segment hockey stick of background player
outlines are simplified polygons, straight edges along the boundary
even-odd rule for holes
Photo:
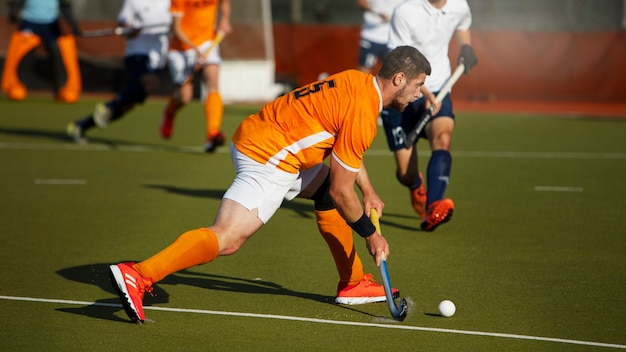
[[[425,126],[431,118],[434,110],[434,106],[432,104],[429,109],[421,118],[418,122],[414,129],[404,136],[403,141],[404,146],[408,148],[414,145]],[[437,103],[441,102],[447,94],[451,91],[452,87],[460,77],[464,73],[465,65],[461,62],[458,66],[454,72],[437,95],[435,99]]]
[[[118,26],[113,28],[109,28],[92,30],[86,30],[81,32],[81,37],[92,37],[113,36],[128,35],[135,31],[140,31],[144,29],[165,26],[169,26],[169,23],[158,24],[150,25],[142,27],[134,28],[135,27]]]
[[[222,31],[218,31],[216,35],[209,47],[203,52],[202,53],[203,59],[206,59],[211,52],[219,45],[224,38],[226,34]],[[182,84],[184,85],[189,83],[193,79],[194,73],[192,73],[184,80],[186,81]],[[196,66],[196,70],[193,71],[197,71],[199,66]]]

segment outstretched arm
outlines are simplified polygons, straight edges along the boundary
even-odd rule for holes
[[[181,25],[182,17],[179,13],[172,16],[172,30],[174,37],[178,39],[182,43],[194,49],[198,53],[200,53],[198,49],[188,37],[183,30]]]
[[[424,97],[426,102],[425,106],[427,110],[431,108],[433,109],[431,113],[432,115],[436,115],[440,109],[442,104],[441,102],[437,102],[436,100],[436,96],[431,92],[424,86],[420,87],[421,92]]]
[[[220,18],[218,23],[216,27],[217,32],[222,32],[225,34],[229,34],[232,30],[230,19],[231,15],[231,5],[230,0],[221,0],[220,3],[219,14]]]
[[[377,265],[380,265],[382,251],[389,255],[389,247],[386,240],[375,227],[363,209],[359,198],[354,188],[358,173],[347,169],[331,155],[330,162],[330,189],[329,193],[338,211],[346,221],[360,236],[365,238],[366,245],[370,253],[374,258]],[[359,182],[364,182],[362,178]]]
[[[368,0],[357,0],[357,6],[361,8],[362,10],[371,12],[379,16],[384,20],[382,21],[388,22],[391,18],[391,13],[386,13],[379,11],[377,11],[373,8]]]
[[[356,179],[356,183],[361,191],[362,195],[362,200],[365,213],[369,215],[371,210],[371,209],[375,209],[379,215],[382,215],[384,204],[381,198],[377,194],[374,189],[369,178],[369,176],[364,164],[362,164],[361,168],[357,174]]]

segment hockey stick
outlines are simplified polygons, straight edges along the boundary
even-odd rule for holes
[[[405,148],[408,148],[415,144],[420,134],[424,128],[431,118],[435,107],[431,105],[429,109],[422,117],[414,129],[404,136],[403,141]],[[437,103],[441,102],[447,94],[451,91],[452,87],[460,77],[463,73],[465,67],[462,61],[458,66],[454,72],[437,95],[435,99]]]
[[[386,257],[384,252],[382,252],[381,257],[380,271],[381,273],[384,289],[389,310],[391,314],[394,319],[400,321],[404,321],[407,315],[408,307],[406,299],[402,298],[400,300],[400,305],[396,306],[393,295],[386,262]],[[379,233],[381,233],[379,219],[376,209],[371,209],[370,214],[370,218],[375,226]]]
[[[213,49],[219,45],[224,38],[226,34],[222,31],[218,31],[216,35],[211,44],[203,53],[204,58],[205,58],[211,53]]]
[[[83,31],[81,34],[81,37],[92,37],[113,36],[117,36],[126,35],[130,34],[135,31],[144,29],[164,26],[168,26],[170,23],[164,23],[160,24],[155,24],[137,28],[122,26],[118,26],[113,28],[109,28]]]
[[[206,59],[211,52],[219,45],[224,38],[226,34],[222,31],[218,31],[216,35],[209,47],[202,53],[203,59]],[[193,73],[187,77],[182,85],[184,85],[190,83],[193,78]],[[193,71],[198,71],[198,66],[196,66],[196,70]]]
[[[114,28],[100,29],[94,30],[90,30],[82,31],[81,37],[96,37],[107,36],[122,35],[129,34],[133,28],[127,27],[116,27]]]

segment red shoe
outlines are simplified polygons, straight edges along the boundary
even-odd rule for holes
[[[337,296],[335,300],[336,304],[354,305],[381,302],[386,302],[386,297],[384,287],[375,281],[372,274],[365,274],[362,280],[358,284],[350,286],[340,283],[337,292]],[[395,298],[399,297],[399,291],[396,289],[392,289],[393,297]]]
[[[114,265],[110,265],[110,278],[116,291],[121,299],[121,302],[130,320],[136,323],[143,323],[145,319],[143,308],[143,304],[144,292],[152,293],[152,279],[144,278],[136,271],[131,267],[136,263],[129,262]]]
[[[426,208],[427,197],[423,179],[421,172],[418,175],[421,181],[421,185],[418,188],[410,190],[411,202],[412,206],[417,214],[423,219],[425,219],[427,215]]]
[[[215,151],[217,147],[221,146],[225,143],[226,137],[225,133],[219,132],[217,134],[213,136],[208,138],[207,142],[204,146],[204,151],[208,153],[214,152]]]
[[[421,224],[421,228],[425,231],[433,231],[440,225],[449,221],[453,215],[454,209],[454,204],[452,200],[446,197],[445,199],[433,202],[428,209],[427,216]]]
[[[167,106],[163,111],[163,116],[162,121],[160,127],[160,133],[162,138],[165,139],[170,139],[171,136],[173,131],[175,114],[168,114],[167,111]]]

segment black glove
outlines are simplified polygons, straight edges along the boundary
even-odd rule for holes
[[[473,49],[469,44],[465,44],[461,46],[460,54],[458,60],[459,65],[462,61],[465,66],[464,73],[467,74],[471,68],[477,65],[478,61]]]

